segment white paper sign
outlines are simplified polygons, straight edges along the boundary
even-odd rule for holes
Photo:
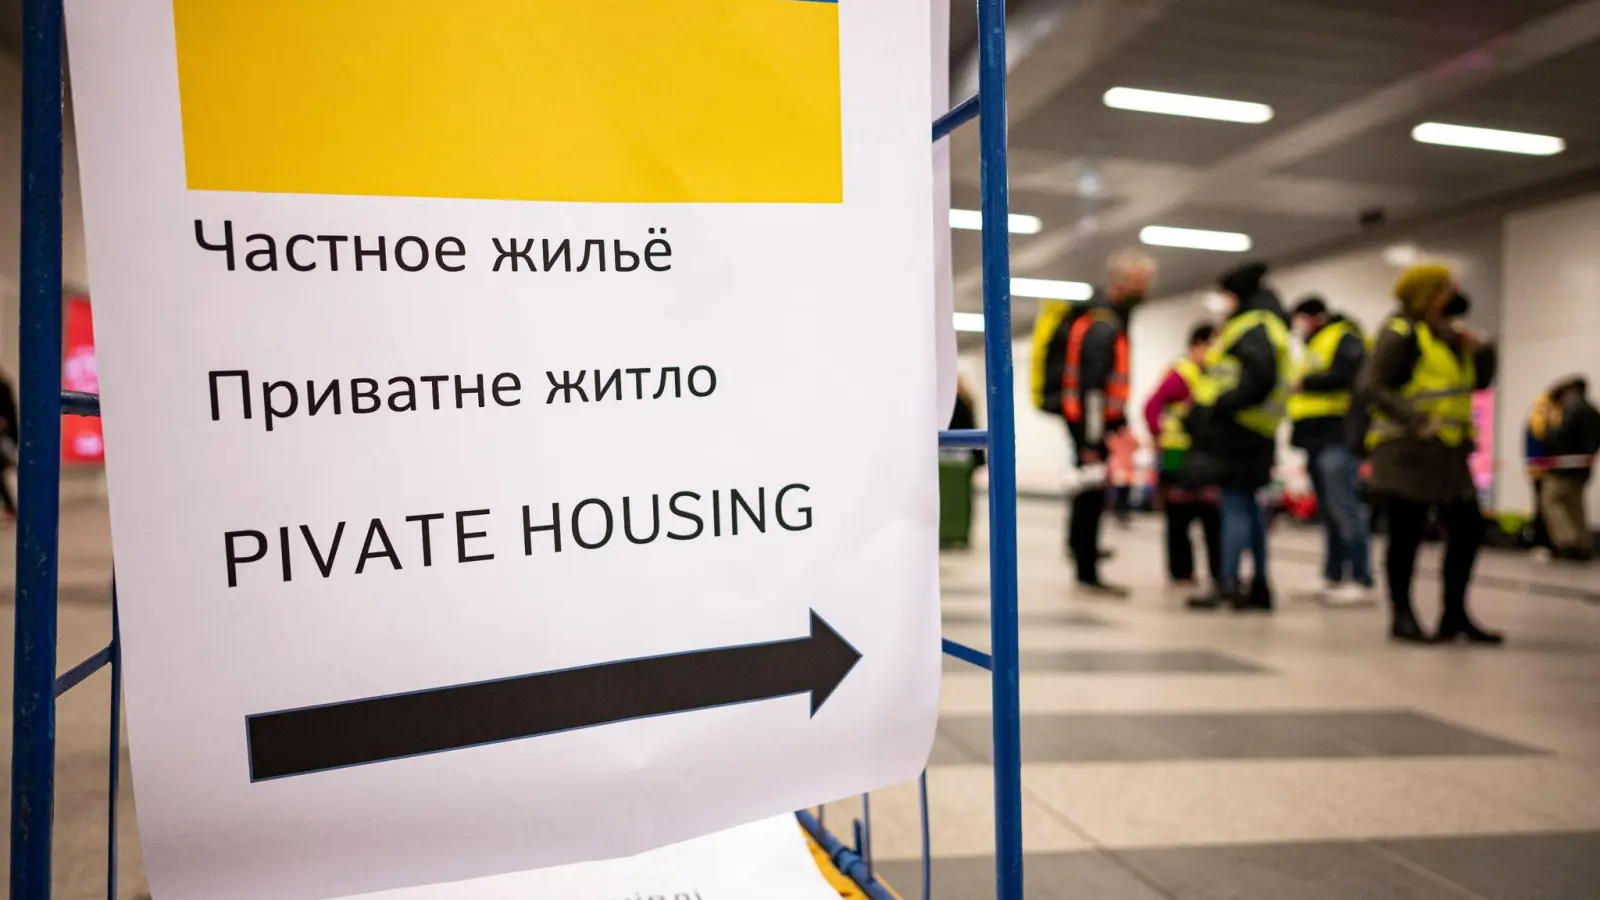
[[[143,851],[154,895],[166,900],[316,899],[627,855],[916,776],[931,747],[938,677],[934,378],[928,4],[922,0],[478,0],[441,7],[436,0],[69,0],[67,21],[100,361],[130,727]]]
[[[957,385],[957,340],[954,328],[954,306],[952,237],[949,222],[951,203],[950,141],[948,137],[933,144],[934,186],[935,318],[939,429],[947,428],[954,411]],[[931,38],[932,106],[931,119],[936,120],[950,110],[949,45],[949,0],[930,0],[932,20]]]
[[[820,873],[802,832],[791,813],[629,857],[365,895],[349,900],[755,900],[838,900],[839,894]]]

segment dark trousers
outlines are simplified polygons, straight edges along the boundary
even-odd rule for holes
[[[1397,498],[1388,498],[1386,504],[1389,540],[1386,561],[1386,571],[1391,605],[1396,616],[1412,615],[1412,586],[1417,556],[1428,528],[1430,510],[1436,509],[1438,521],[1444,532],[1446,542],[1442,570],[1443,594],[1443,623],[1463,622],[1467,614],[1467,594],[1476,558],[1484,536],[1484,523],[1476,498],[1467,498],[1438,506]]]
[[[1200,523],[1203,536],[1209,575],[1215,581],[1220,574],[1221,513],[1217,503],[1180,487],[1176,473],[1163,472],[1160,477],[1160,488],[1165,520],[1166,556],[1168,575],[1176,582],[1195,578],[1195,556],[1193,548],[1191,530],[1194,523]]]
[[[1168,571],[1173,580],[1192,580],[1195,575],[1195,562],[1190,531],[1193,523],[1198,522],[1201,526],[1210,576],[1215,580],[1220,570],[1221,517],[1220,510],[1216,504],[1205,502],[1169,503],[1166,508],[1166,539]]]
[[[1544,512],[1544,492],[1545,476],[1541,475],[1531,476],[1531,484],[1532,504],[1534,512],[1533,519],[1531,523],[1531,547],[1553,550],[1554,546],[1549,533]]]
[[[1072,496],[1068,505],[1068,546],[1075,563],[1077,580],[1081,583],[1098,583],[1099,539],[1101,524],[1106,505],[1106,492],[1101,486],[1082,490]]]

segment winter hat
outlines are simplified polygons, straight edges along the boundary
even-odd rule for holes
[[[1226,273],[1219,279],[1219,286],[1224,290],[1243,300],[1248,300],[1261,289],[1264,277],[1268,270],[1268,265],[1259,261],[1241,266]]]
[[[1316,295],[1311,295],[1302,299],[1293,310],[1292,316],[1301,316],[1318,317],[1328,314],[1328,308],[1324,299]]]
[[[1394,296],[1399,300],[1404,311],[1414,315],[1423,313],[1422,305],[1437,294],[1441,288],[1452,280],[1451,270],[1446,266],[1438,264],[1424,264],[1409,267],[1401,274],[1394,287]]]

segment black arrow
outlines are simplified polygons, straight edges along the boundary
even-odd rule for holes
[[[813,611],[809,637],[606,663],[584,667],[246,716],[251,781],[259,781],[531,737],[660,715],[685,712],[809,693],[813,717],[862,655]]]

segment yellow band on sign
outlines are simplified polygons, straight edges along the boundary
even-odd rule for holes
[[[549,201],[671,203],[840,203],[843,195],[838,3],[813,0],[173,0],[188,188],[196,190]]]

